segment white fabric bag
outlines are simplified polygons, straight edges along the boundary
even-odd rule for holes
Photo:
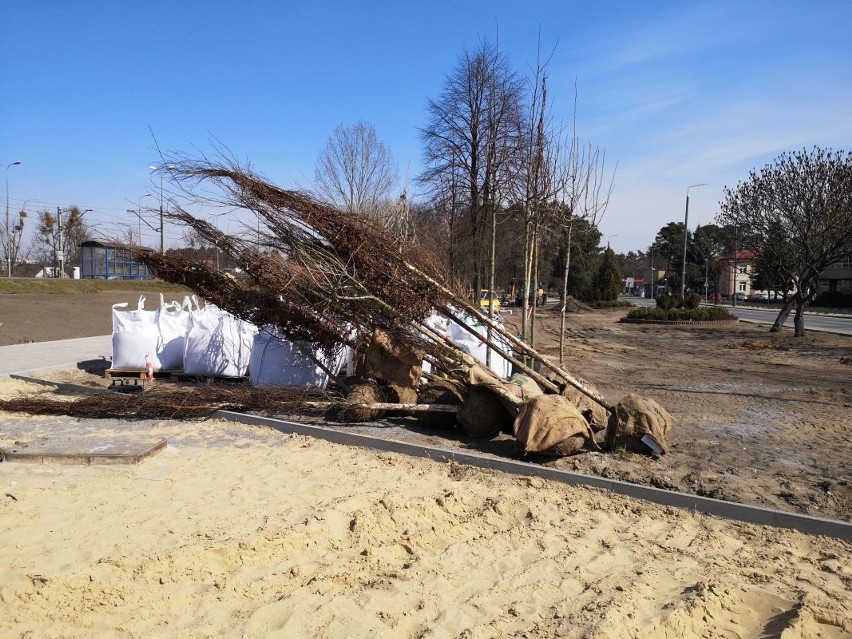
[[[161,293],[161,305],[158,312],[157,323],[160,335],[160,343],[157,351],[157,355],[161,368],[165,370],[181,370],[185,367],[183,362],[186,337],[189,327],[189,322],[191,310],[191,301],[189,297],[185,297],[183,303],[175,301],[166,303]]]
[[[144,310],[145,296],[140,296],[136,310],[127,310],[128,303],[113,304],[112,309],[112,369],[145,370],[149,365],[154,370],[159,370],[161,366],[157,355],[160,342],[160,332],[158,326],[158,312]]]
[[[464,323],[475,331],[479,337],[475,336],[454,322],[450,322],[448,326],[448,333],[451,340],[482,364],[486,364],[486,345],[487,327],[480,323],[474,318],[466,315],[463,319]],[[505,379],[511,376],[511,363],[492,349],[490,370],[500,378]],[[509,353],[511,348],[507,340],[494,331],[491,336],[493,343],[505,352]]]
[[[189,317],[189,327],[186,335],[184,354],[184,373],[194,375],[233,377],[241,377],[247,375],[252,348],[253,339],[258,330],[255,326],[211,305],[193,309]]]
[[[351,349],[347,347],[341,350],[336,356],[328,357],[321,351],[316,351],[308,344],[295,344],[284,337],[275,327],[267,326],[255,335],[249,368],[251,383],[253,387],[272,386],[314,386],[325,389],[329,381],[329,375],[312,357],[322,363],[327,369],[336,374],[346,362]]]

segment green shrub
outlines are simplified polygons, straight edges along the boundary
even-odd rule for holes
[[[617,308],[625,308],[634,306],[631,303],[624,300],[593,300],[586,303],[591,307],[596,309]]]
[[[626,317],[630,319],[664,320],[671,321],[714,321],[734,319],[734,316],[728,313],[727,309],[723,307],[703,307],[695,309],[664,309],[657,307],[640,307],[632,310]]]
[[[656,303],[658,308],[665,310],[672,308],[673,304],[673,299],[671,295],[666,292],[662,292],[656,299]]]
[[[684,307],[687,309],[695,309],[699,308],[702,300],[701,296],[695,293],[690,293],[684,301]]]
[[[679,309],[684,307],[684,298],[679,294],[673,295],[672,307]]]

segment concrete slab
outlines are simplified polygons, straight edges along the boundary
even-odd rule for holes
[[[0,377],[5,377],[15,373],[22,374],[27,373],[33,376],[49,371],[75,369],[83,362],[101,359],[110,360],[112,356],[112,335],[34,343],[20,344],[0,347]]]
[[[54,443],[44,443],[22,444],[0,450],[0,459],[7,462],[77,464],[82,465],[107,464],[136,464],[164,449],[167,443],[165,439],[152,440],[130,439],[116,441],[107,439]]]

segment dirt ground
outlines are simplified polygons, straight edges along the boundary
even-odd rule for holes
[[[625,310],[572,313],[568,317],[566,369],[591,383],[613,404],[632,391],[656,400],[678,420],[668,440],[670,452],[657,459],[625,452],[610,454],[586,453],[566,458],[535,460],[555,467],[721,499],[761,505],[835,519],[852,520],[852,366],[842,363],[852,356],[852,337],[813,332],[795,339],[790,330],[771,335],[766,328],[746,323],[700,328],[619,323]],[[108,334],[111,330],[110,307],[119,301],[135,304],[138,294],[123,295],[113,292],[72,295],[0,295],[0,345]],[[486,442],[472,442],[448,433],[429,433],[402,420],[391,424],[353,427],[367,432],[471,448],[502,455],[515,454],[508,435]],[[537,344],[544,354],[558,358],[559,315],[553,303],[539,310]],[[157,307],[159,294],[148,295],[148,308]],[[510,323],[517,315],[506,316]]]

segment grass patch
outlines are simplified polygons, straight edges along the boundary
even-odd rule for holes
[[[0,294],[82,294],[114,291],[147,292],[191,292],[185,287],[160,280],[121,280],[87,279],[83,280],[40,278],[0,278]]]
[[[725,348],[737,350],[753,351],[768,350],[780,350],[779,346],[772,342],[767,340],[744,340],[744,341],[725,343]]]

